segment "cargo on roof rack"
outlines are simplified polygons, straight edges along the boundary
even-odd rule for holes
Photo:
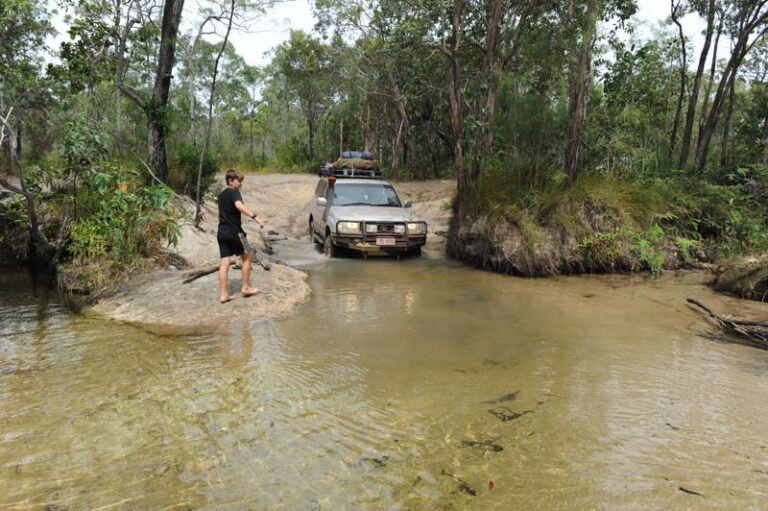
[[[354,164],[354,160],[344,160],[340,159],[333,163],[327,163],[320,168],[319,173],[321,177],[327,177],[334,176],[338,178],[353,178],[376,179],[382,179],[382,173],[375,160],[366,160],[365,168],[360,168]]]

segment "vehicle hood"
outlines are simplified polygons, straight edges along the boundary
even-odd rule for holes
[[[373,206],[336,206],[332,208],[333,210],[333,216],[339,220],[362,221],[394,222],[420,220],[414,217],[410,208],[385,207]]]

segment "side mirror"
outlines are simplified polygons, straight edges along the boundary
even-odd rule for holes
[[[410,201],[406,201],[403,203],[403,207],[406,208],[411,208],[412,206],[412,202]]]
[[[315,201],[316,205],[320,207],[325,207],[327,204],[327,199],[324,197],[319,197],[315,199]]]

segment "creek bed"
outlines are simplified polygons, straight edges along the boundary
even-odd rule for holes
[[[570,277],[528,280],[469,270],[441,260],[336,260],[307,268],[313,296],[292,315],[281,319],[231,323],[208,335],[153,335],[135,327],[72,314],[48,288],[22,274],[0,273],[0,509],[183,509],[206,510],[273,509],[762,509],[768,500],[768,353],[729,343],[684,302],[687,296],[697,297],[721,311],[768,316],[767,307],[715,295],[703,285],[703,275]]]

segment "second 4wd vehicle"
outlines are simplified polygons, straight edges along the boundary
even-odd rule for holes
[[[392,185],[381,179],[379,171],[351,171],[335,169],[327,169],[322,172],[310,207],[309,222],[310,239],[316,243],[323,243],[326,256],[337,257],[341,248],[351,249],[367,255],[396,254],[420,254],[422,246],[426,243],[427,223],[413,218],[410,201],[402,202]]]

